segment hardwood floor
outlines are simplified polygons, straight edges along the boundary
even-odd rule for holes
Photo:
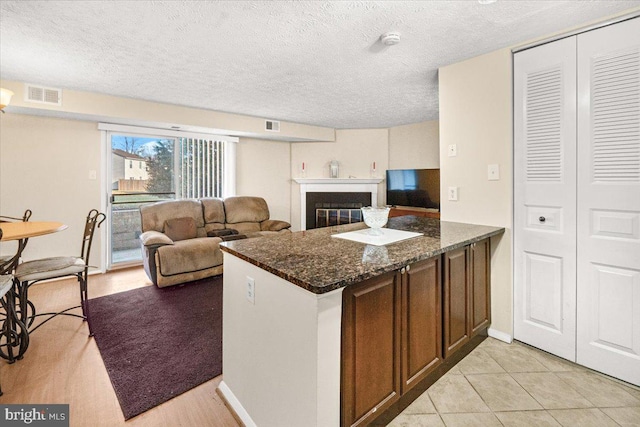
[[[61,403],[70,404],[70,425],[79,427],[90,426],[235,426],[239,425],[216,392],[222,375],[126,422],[123,416],[95,341],[89,337],[87,324],[76,318],[60,316],[49,322],[33,333],[29,347],[23,359],[11,365],[0,359],[0,380],[4,394],[0,399],[0,404],[50,404]],[[79,304],[78,283],[74,280],[62,280],[56,282],[34,285],[30,290],[30,298],[40,312],[55,311]],[[93,298],[145,286],[153,286],[146,276],[143,269],[140,267],[89,276],[89,297]],[[188,355],[188,348],[169,351],[183,351]]]

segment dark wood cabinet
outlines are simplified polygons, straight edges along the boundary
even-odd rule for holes
[[[402,303],[401,315],[402,337],[402,394],[404,394],[435,369],[442,360],[442,331],[441,296],[442,292],[441,279],[440,257],[437,257],[408,266],[403,276],[401,297]]]
[[[443,285],[444,289],[444,297],[443,306],[444,314],[443,318],[444,338],[444,357],[447,357],[468,342],[470,338],[469,327],[469,276],[470,272],[467,257],[469,246],[443,253],[444,275]]]
[[[472,337],[476,335],[490,325],[491,320],[490,287],[490,239],[485,239],[479,242],[474,243],[470,246],[469,257],[471,269],[470,300],[470,319],[471,323],[470,328],[470,333]]]
[[[401,274],[394,272],[346,288],[343,293],[341,381],[341,426],[354,426],[367,424],[399,398],[401,392],[400,363],[401,337],[400,310]]]
[[[441,283],[440,256],[405,267],[397,272],[388,274],[346,288],[343,292],[341,390],[341,426],[367,425],[438,366],[442,362],[441,315]]]
[[[486,239],[481,241],[405,267],[399,270],[348,287],[343,291],[341,385],[341,426],[362,426],[370,424],[392,405],[396,407],[413,398],[409,391],[421,382],[434,380],[466,354],[479,338],[471,339],[486,329],[490,322],[490,240]],[[461,349],[465,349],[453,357],[446,359]]]
[[[469,340],[490,325],[490,242],[488,238],[481,241],[459,249],[443,254],[444,274],[443,284],[444,292],[443,308],[444,312],[443,320],[444,336],[444,358],[448,357],[469,341]]]

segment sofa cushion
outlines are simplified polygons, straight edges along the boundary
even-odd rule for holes
[[[266,202],[262,197],[239,196],[229,197],[224,199],[224,205],[227,224],[250,223],[252,222],[259,223],[265,220],[269,219],[269,210]],[[233,225],[228,225],[227,228],[233,228],[238,229],[242,234],[243,230]]]
[[[168,276],[202,270],[220,265],[224,262],[222,253],[219,249],[219,243],[223,240],[215,237],[212,238],[206,237],[178,241],[171,245],[159,247],[156,254],[160,273],[164,276]]]
[[[196,223],[196,227],[200,228],[199,235],[203,238],[206,234],[204,228],[203,213],[200,201],[191,199],[185,199],[183,200],[171,200],[145,205],[140,207],[141,217],[141,227],[143,232],[153,230],[163,232],[165,221],[176,218],[187,217],[193,218]]]
[[[175,242],[178,241],[196,238],[198,233],[195,220],[190,217],[182,217],[170,219],[165,221],[164,232],[169,238]]]
[[[224,207],[223,200],[219,198],[203,198],[201,199],[204,220],[205,224],[219,224],[221,225],[225,223],[225,211]],[[223,228],[222,227],[214,227],[217,228]]]

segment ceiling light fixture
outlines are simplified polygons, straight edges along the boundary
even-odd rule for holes
[[[482,5],[486,5],[491,4],[496,2],[498,0],[478,0],[478,4],[479,3]]]
[[[11,99],[14,94],[12,91],[2,88],[0,88],[0,109],[4,114],[4,108],[8,105],[9,105]]]
[[[395,45],[399,43],[400,41],[400,33],[396,32],[389,32],[382,34],[380,37],[380,41],[384,44],[388,46]]]

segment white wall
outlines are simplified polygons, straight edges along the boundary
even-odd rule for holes
[[[464,222],[505,227],[507,231],[502,237],[492,239],[493,253],[492,266],[492,328],[505,334],[512,335],[512,265],[511,257],[512,193],[512,97],[511,53],[507,48],[439,69],[440,95],[440,157],[441,179],[441,220]],[[500,181],[487,181],[487,168],[489,164],[500,164]],[[452,186],[458,187],[458,201],[448,201],[447,189]],[[447,147],[451,144],[457,144],[457,157],[447,156]]]
[[[440,161],[439,154],[439,124],[438,120],[432,120],[418,123],[389,128],[389,169],[414,169],[439,168]]]
[[[291,203],[290,168],[291,144],[287,142],[270,141],[242,138],[237,145],[237,156],[236,195],[262,196],[267,201],[271,218],[290,222]]]
[[[329,162],[335,159],[340,163],[339,178],[371,178],[371,164],[376,161],[377,177],[384,177],[385,171],[388,167],[388,129],[354,129],[350,130],[336,130],[336,142],[300,143],[291,144],[291,178],[301,177],[301,166],[304,161],[306,168],[306,178],[329,178]],[[300,186],[292,180],[291,187],[291,220],[293,230],[300,230]],[[384,182],[378,185],[378,204],[385,204],[385,186]]]

